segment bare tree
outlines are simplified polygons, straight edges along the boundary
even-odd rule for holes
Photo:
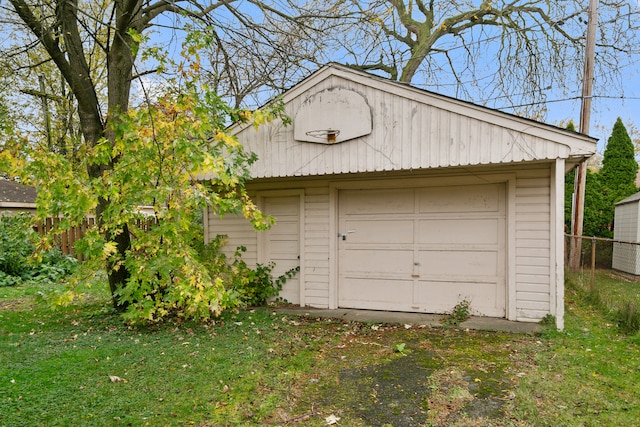
[[[227,9],[244,24],[230,28],[227,23],[219,22],[209,30],[216,39],[215,49],[210,52],[208,72],[210,80],[221,96],[227,97],[233,106],[257,106],[277,95],[322,65],[332,60],[332,52],[327,44],[333,25],[345,22],[343,11],[336,7],[333,0],[315,0],[307,3],[285,2],[284,9],[297,11],[295,19],[286,19],[282,12],[268,13],[256,18],[255,12],[243,18],[243,11],[230,4]],[[254,6],[263,11],[264,6],[254,2]]]
[[[586,24],[586,2],[577,1],[491,0],[477,1],[374,0],[343,3],[344,10],[358,13],[344,34],[334,40],[345,61],[362,70],[375,70],[397,80],[438,89],[450,94],[480,102],[499,99],[516,104],[544,99],[544,90],[550,87],[567,90],[581,80]],[[637,46],[638,11],[635,2],[601,1],[596,76],[602,86],[616,83],[619,76],[616,71],[621,59]]]
[[[215,50],[210,53],[208,72],[210,81],[220,95],[228,98],[232,106],[260,106],[266,101],[281,93],[291,85],[312,72],[329,60],[322,38],[317,36],[322,32],[314,30],[316,37],[311,36],[308,29],[293,25],[287,25],[287,28],[261,28],[264,37],[257,37],[254,28],[244,28],[237,32],[230,38],[215,45]],[[257,38],[263,41],[252,43],[244,43],[243,40],[253,40]]]

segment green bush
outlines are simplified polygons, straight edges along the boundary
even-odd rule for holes
[[[19,276],[25,272],[29,267],[29,260],[35,249],[33,242],[35,233],[30,225],[31,217],[27,214],[19,214],[15,215],[4,215],[0,216],[0,270],[7,275],[14,276]]]
[[[14,286],[24,281],[35,282],[57,282],[66,277],[75,270],[77,263],[76,259],[63,254],[59,249],[52,249],[42,253],[38,257],[34,256],[35,249],[36,234],[31,227],[31,218],[27,213],[9,216],[0,216],[0,286]]]
[[[6,273],[2,271],[0,271],[0,287],[13,286],[20,284],[22,280],[19,276],[13,276]]]
[[[277,297],[285,282],[294,276],[299,271],[299,267],[289,270],[277,278],[273,278],[272,271],[275,266],[273,262],[265,264],[257,264],[255,268],[250,268],[242,258],[247,249],[243,246],[238,247],[230,259],[222,252],[222,248],[226,241],[225,236],[219,236],[201,249],[201,260],[208,270],[211,277],[223,279],[229,298],[235,300],[239,306],[255,306],[264,305],[269,298]]]
[[[52,282],[56,282],[61,280],[73,273],[77,265],[77,260],[70,256],[63,254],[59,249],[55,248],[43,253],[40,262],[32,258],[31,267],[20,276],[27,281],[43,282],[47,281]]]

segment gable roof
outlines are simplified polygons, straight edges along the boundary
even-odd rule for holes
[[[615,207],[616,206],[637,202],[640,201],[640,192],[638,192],[626,198],[615,203]]]
[[[293,126],[284,127],[280,121],[259,127],[257,131],[245,124],[231,128],[245,148],[257,154],[259,159],[251,168],[252,177],[282,177],[399,170],[411,170],[463,166],[514,163],[546,160],[565,159],[569,165],[594,155],[597,140],[588,136],[424,90],[340,65],[329,63],[285,92],[282,97],[287,114],[293,119]],[[339,128],[352,128],[351,120],[361,120],[363,112],[353,110],[355,104],[371,109],[363,113],[371,115],[371,133],[361,132],[351,139],[342,141],[334,139],[342,132]],[[295,127],[303,126],[307,134],[321,130],[320,134],[327,134],[330,120],[338,120],[333,137],[315,144],[298,136],[304,133]],[[350,99],[364,99],[351,104]]]
[[[32,204],[36,202],[37,192],[34,187],[28,186],[4,179],[0,179],[0,203],[23,203]]]

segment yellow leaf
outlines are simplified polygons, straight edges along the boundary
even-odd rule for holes
[[[252,119],[252,115],[251,111],[247,110],[243,110],[238,112],[238,115],[241,119],[242,120],[246,122],[251,120]]]
[[[230,135],[229,135],[222,131],[217,131],[216,135],[216,139],[223,142],[227,145],[231,147],[234,147],[238,145],[236,138]]]
[[[104,259],[112,255],[117,251],[117,247],[115,242],[106,242],[103,247],[102,250]]]

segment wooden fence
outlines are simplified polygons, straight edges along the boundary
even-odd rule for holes
[[[61,233],[57,233],[54,240],[54,245],[62,251],[62,253],[76,257],[80,262],[85,258],[80,254],[76,254],[75,247],[76,242],[84,237],[88,229],[96,226],[95,218],[91,217],[85,220],[81,225],[68,229]],[[44,235],[55,229],[61,218],[47,218],[46,220],[34,226],[34,230],[40,235]],[[158,221],[154,216],[147,219],[140,219],[135,221],[136,226],[143,231],[147,231]]]

